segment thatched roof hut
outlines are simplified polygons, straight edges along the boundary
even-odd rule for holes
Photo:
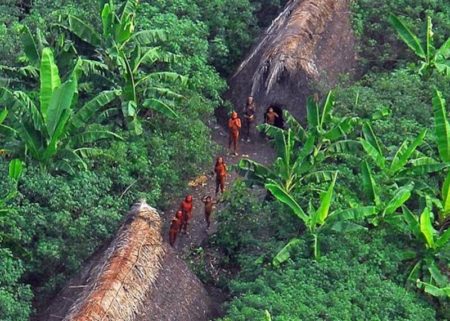
[[[209,319],[212,307],[208,294],[199,280],[191,273],[186,265],[182,260],[177,258],[176,253],[164,243],[161,234],[161,220],[156,210],[142,202],[134,206],[116,236],[105,250],[95,255],[85,266],[78,276],[72,279],[42,315],[38,319],[44,321],[133,321],[150,320],[161,321],[192,320],[205,321]]]
[[[230,89],[226,97],[232,101],[238,111],[242,111],[247,96],[253,96],[258,107],[258,120],[261,120],[266,107],[273,104],[286,108],[299,117],[303,117],[305,113],[305,97],[313,93],[327,90],[336,83],[340,74],[353,72],[355,64],[354,41],[349,15],[349,8],[350,0],[290,0],[280,14],[260,38],[230,80]]]

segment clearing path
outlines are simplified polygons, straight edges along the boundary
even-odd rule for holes
[[[197,186],[191,186],[186,190],[186,194],[192,195],[194,200],[193,209],[193,217],[188,228],[188,235],[179,232],[174,248],[182,257],[186,258],[189,254],[191,250],[203,245],[209,236],[217,231],[217,223],[215,219],[215,213],[221,210],[222,204],[216,205],[211,220],[211,226],[207,230],[204,215],[204,205],[201,199],[206,195],[211,195],[216,202],[215,193],[215,180],[214,167],[216,156],[223,156],[226,163],[229,169],[226,184],[227,189],[238,175],[235,171],[230,170],[230,165],[234,165],[238,163],[241,158],[249,158],[264,164],[271,164],[274,158],[274,154],[273,149],[269,143],[259,136],[259,133],[253,133],[252,142],[247,142],[239,141],[239,156],[230,155],[228,148],[228,132],[223,127],[216,125],[213,130],[213,139],[221,148],[220,152],[214,156],[214,161],[204,174],[199,173],[199,176],[206,176],[198,180],[201,183]],[[178,209],[182,199],[179,199],[172,204],[170,211],[166,211],[163,218],[164,222],[163,235],[164,239],[168,242],[168,232],[170,222]],[[220,199],[221,195],[219,192],[218,196]]]

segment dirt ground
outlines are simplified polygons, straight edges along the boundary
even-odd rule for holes
[[[214,162],[209,169],[208,167],[204,173],[199,173],[198,177],[204,176],[199,180],[200,184],[196,186],[187,186],[186,193],[192,195],[194,200],[193,211],[193,217],[188,228],[188,234],[179,233],[174,248],[178,256],[188,262],[194,259],[200,247],[204,250],[207,245],[208,238],[212,235],[217,232],[217,228],[216,213],[220,211],[225,205],[223,202],[216,205],[211,218],[211,225],[208,230],[204,216],[204,205],[201,200],[206,195],[211,195],[216,202],[221,196],[220,191],[216,199],[215,194],[215,185]],[[271,164],[274,158],[273,148],[256,132],[253,133],[251,142],[239,140],[238,152],[239,156],[232,156],[228,148],[228,133],[222,126],[216,125],[213,128],[213,139],[220,147],[219,153],[213,157],[223,156],[228,167],[235,165],[243,158],[249,158],[264,164]],[[169,209],[162,216],[164,221],[163,234],[164,240],[168,242],[168,234],[170,222],[178,209],[182,200],[182,198],[173,202]],[[210,285],[205,286],[216,305],[215,309],[220,317],[221,313],[221,305],[226,299],[226,295],[216,288]],[[229,169],[226,184],[225,191],[238,176],[237,172]]]

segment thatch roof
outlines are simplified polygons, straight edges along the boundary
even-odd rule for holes
[[[161,220],[156,210],[150,207],[145,202],[134,205],[126,220],[109,246],[101,253],[96,254],[86,265],[79,275],[72,279],[44,313],[39,316],[39,320],[46,321],[60,320],[69,321],[112,321],[153,320],[163,321],[182,320],[193,320],[206,321],[211,313],[211,304],[207,293],[200,281],[189,270],[183,261],[177,258],[176,253],[170,249],[161,237]]]
[[[230,89],[227,96],[241,111],[247,96],[253,96],[259,109],[258,114],[261,119],[262,109],[273,103],[284,106],[299,116],[304,115],[304,106],[305,96],[310,94],[318,87],[324,91],[336,83],[339,74],[353,71],[355,63],[354,42],[349,16],[349,0],[290,0],[284,9],[260,38],[230,80]]]

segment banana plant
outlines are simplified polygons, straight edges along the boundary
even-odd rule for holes
[[[327,190],[320,194],[320,205],[318,209],[314,208],[311,201],[309,204],[307,213],[295,199],[282,185],[274,181],[265,185],[266,189],[270,191],[279,202],[287,205],[291,210],[293,214],[305,224],[308,233],[312,238],[314,258],[320,259],[320,250],[319,235],[329,230],[333,230],[341,232],[345,232],[358,229],[365,229],[363,227],[350,221],[353,220],[359,220],[375,213],[376,208],[372,206],[353,208],[330,212],[333,197],[333,193],[338,173],[334,173],[332,180]],[[300,241],[295,237],[273,258],[273,265],[278,266],[289,258],[291,249]]]
[[[419,250],[414,257],[414,263],[408,277],[408,281],[415,283],[419,288],[423,288],[428,293],[435,296],[448,295],[448,290],[450,283],[448,279],[440,270],[438,262],[444,262],[448,261],[448,256],[446,259],[444,249],[450,245],[450,229],[438,231],[433,226],[433,216],[428,203],[419,217],[405,206],[402,206],[403,211],[402,220],[395,225],[400,231],[410,235],[414,238],[419,246]]]
[[[14,186],[13,187],[7,194],[0,197],[0,215],[10,210],[6,207],[6,202],[13,198],[17,193],[17,189],[18,183],[23,172],[23,162],[17,159],[13,159],[9,164],[9,169],[8,173],[9,179],[10,179],[14,182]]]
[[[413,52],[417,56],[421,59],[421,64],[419,70],[419,74],[423,76],[428,75],[434,70],[445,76],[450,76],[450,37],[438,48],[436,48],[433,39],[432,22],[431,17],[427,16],[426,31],[426,39],[420,40],[417,35],[412,32],[410,27],[401,19],[392,14],[389,18],[389,20],[392,26],[397,32],[400,38]]]
[[[40,90],[38,94],[38,104],[33,100],[33,96],[21,91],[12,91],[6,88],[1,89],[3,103],[14,105],[13,110],[17,111],[13,116],[14,121],[12,126],[17,133],[21,144],[24,148],[25,154],[30,156],[45,166],[49,165],[50,161],[58,156],[64,159],[70,158],[86,168],[87,167],[81,156],[94,152],[94,148],[81,145],[89,144],[101,139],[121,137],[99,125],[89,123],[97,112],[115,99],[121,93],[116,90],[102,92],[79,108],[74,108],[77,103],[77,84],[80,71],[78,62],[68,79],[62,83],[58,68],[55,63],[51,48],[43,48],[40,67]]]
[[[174,72],[149,72],[156,63],[172,63],[180,58],[163,50],[155,44],[167,40],[167,34],[161,30],[147,30],[135,31],[135,19],[139,0],[126,0],[120,9],[116,9],[112,0],[105,1],[100,13],[102,24],[102,32],[97,32],[93,26],[79,18],[70,14],[67,18],[67,24],[61,26],[66,30],[94,48],[97,54],[91,59],[100,61],[93,69],[105,79],[113,80],[113,86],[122,88],[121,101],[121,109],[124,119],[130,128],[134,130],[137,135],[142,133],[141,123],[138,116],[143,108],[154,110],[172,118],[176,118],[177,114],[174,110],[174,104],[184,97],[166,86],[171,85],[182,87],[187,85],[187,78]]]

